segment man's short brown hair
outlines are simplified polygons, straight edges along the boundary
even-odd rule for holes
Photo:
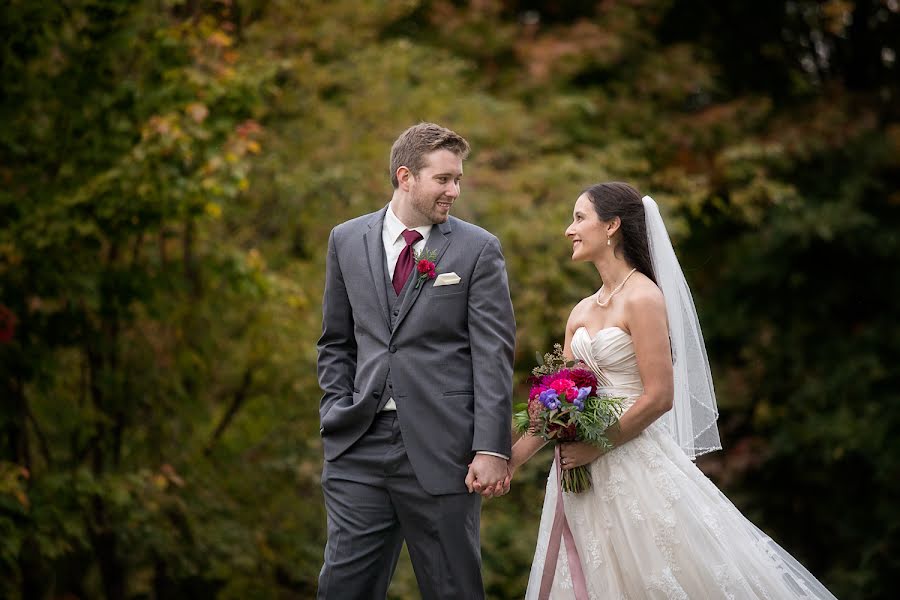
[[[425,155],[438,150],[448,150],[463,159],[467,158],[470,148],[468,142],[461,136],[450,130],[433,123],[422,122],[409,128],[400,135],[392,146],[390,159],[391,179],[392,184],[395,189],[399,186],[396,173],[399,167],[406,166],[415,177],[425,165]]]

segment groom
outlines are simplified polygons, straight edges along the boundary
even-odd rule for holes
[[[318,343],[318,379],[324,394],[320,404],[321,432],[325,457],[322,479],[329,533],[317,592],[320,600],[384,598],[405,539],[423,599],[483,599],[479,533],[481,495],[489,496],[506,477],[511,438],[512,361],[516,328],[499,240],[485,230],[448,215],[459,195],[463,161],[470,150],[466,140],[452,131],[428,122],[407,129],[393,144],[390,161],[393,195],[389,204],[379,211],[345,222],[332,230],[328,245],[322,335]]]

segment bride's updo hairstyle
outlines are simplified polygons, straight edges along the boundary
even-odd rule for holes
[[[622,257],[639,271],[656,283],[651,261],[646,228],[645,212],[641,194],[630,185],[620,182],[608,182],[593,185],[584,190],[591,201],[600,220],[608,221],[618,216],[621,222],[619,230],[622,239],[615,247],[616,257],[621,252]]]

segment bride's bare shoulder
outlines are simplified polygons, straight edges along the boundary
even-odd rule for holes
[[[573,308],[571,312],[571,316],[575,316],[583,314],[589,310],[592,305],[593,299],[594,301],[595,293],[589,296],[584,298],[577,303]]]
[[[627,304],[634,308],[643,309],[655,309],[665,311],[665,302],[664,297],[659,287],[649,278],[642,274],[636,280],[634,285],[627,296]]]
[[[570,331],[574,331],[578,325],[582,324],[590,307],[590,303],[593,299],[593,296],[589,296],[578,302],[572,309],[568,318],[567,327]]]

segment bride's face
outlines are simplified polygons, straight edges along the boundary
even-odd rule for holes
[[[572,243],[572,260],[579,261],[592,260],[607,248],[606,226],[599,218],[590,199],[586,194],[582,194],[576,201],[573,212],[573,221],[564,233]]]

